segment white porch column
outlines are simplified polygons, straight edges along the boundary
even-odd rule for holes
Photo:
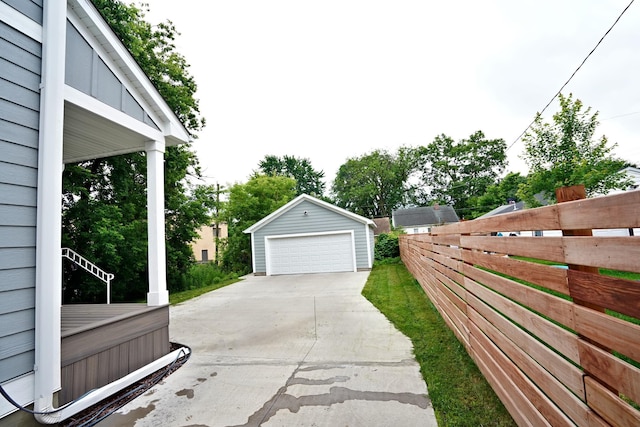
[[[147,295],[147,305],[152,306],[164,305],[169,303],[169,296],[166,283],[165,223],[164,210],[164,159],[165,145],[164,141],[151,141],[146,144],[147,168],[147,193],[148,225],[148,258],[149,280],[149,291]]]
[[[36,231],[35,336],[35,359],[34,402],[36,411],[45,411],[53,409],[53,394],[60,386],[60,347],[62,276],[61,249],[61,232],[63,153],[64,107],[64,93],[66,30],[66,2],[46,1],[44,5],[44,12],[42,56],[42,75],[40,101],[40,123],[38,157],[37,226]]]

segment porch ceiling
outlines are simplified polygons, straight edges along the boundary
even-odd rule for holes
[[[121,125],[68,102],[65,104],[64,127],[64,139],[63,158],[64,164],[134,152],[144,151],[146,142],[151,139]]]

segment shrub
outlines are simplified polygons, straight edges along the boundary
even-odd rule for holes
[[[399,257],[400,253],[399,249],[398,236],[395,234],[388,233],[384,233],[377,236],[375,244],[374,253],[374,257],[376,261],[379,261],[388,258],[394,258]]]

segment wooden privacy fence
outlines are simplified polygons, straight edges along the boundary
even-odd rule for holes
[[[570,202],[437,227],[430,234],[400,235],[400,248],[402,260],[424,289],[446,322],[466,348],[518,425],[550,426],[640,426],[640,321],[640,281],[597,274],[598,268],[640,273],[640,236],[575,236],[574,230],[601,229],[632,229],[640,226],[640,190],[622,194]],[[509,237],[508,232],[521,232],[518,237]],[[504,237],[490,235],[501,231]],[[545,265],[540,259],[557,265]]]

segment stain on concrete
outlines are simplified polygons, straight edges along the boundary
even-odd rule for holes
[[[207,379],[205,378],[197,378],[197,381],[201,383],[207,381]]]
[[[210,374],[210,377],[214,377],[218,375],[218,373],[216,372],[214,372]]]
[[[343,376],[338,376],[325,379],[313,380],[295,377],[298,372],[316,370],[309,368],[296,368],[283,387],[258,410],[248,418],[247,423],[231,427],[244,427],[259,426],[266,422],[282,409],[286,409],[293,413],[297,413],[302,407],[311,406],[322,406],[329,407],[333,405],[355,400],[384,402],[393,401],[404,404],[413,405],[425,410],[432,405],[428,396],[423,394],[404,392],[398,393],[355,390],[344,387],[331,387],[328,393],[301,396],[297,397],[286,393],[288,387],[295,384],[314,385],[324,385],[348,381],[349,377]]]
[[[347,382],[350,378],[346,376],[336,376],[331,378],[314,380],[305,378],[294,378],[289,382],[288,386],[295,385],[324,385],[333,384],[337,382]]]
[[[191,399],[194,397],[194,393],[193,389],[184,389],[174,393],[178,396],[185,396],[189,399]]]
[[[130,411],[126,414],[116,413],[118,412],[112,414],[101,422],[101,427],[120,426],[133,426],[139,420],[144,418],[156,408],[155,404],[159,401],[158,400],[154,400],[145,407],[140,407]]]

